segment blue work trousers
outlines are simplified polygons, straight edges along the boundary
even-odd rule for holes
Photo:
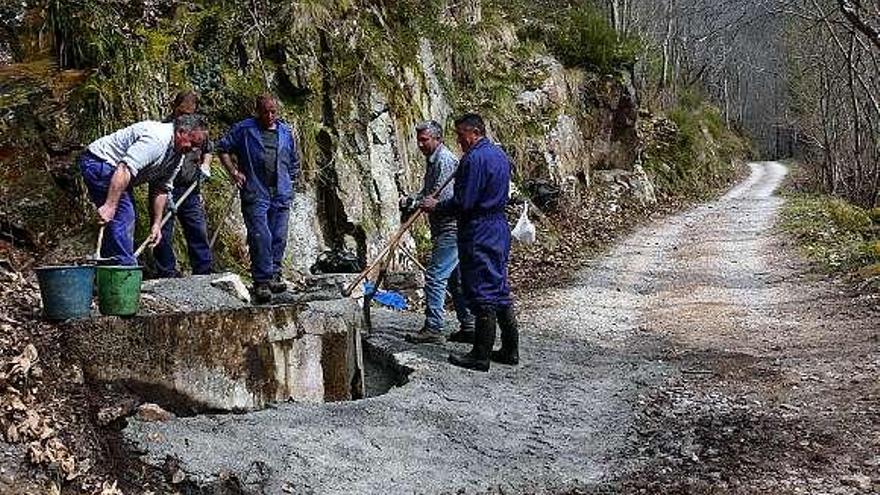
[[[491,306],[501,308],[513,305],[508,280],[508,266],[510,247],[510,230],[503,212],[479,217],[459,222],[459,235],[458,242],[463,291],[471,310],[476,312],[476,308],[483,306]]]
[[[282,261],[286,247],[290,209],[290,201],[267,200],[260,198],[248,198],[242,197],[242,211],[247,231],[247,238],[249,253],[251,261],[251,273],[255,283],[262,283],[270,281],[276,275],[280,275]]]
[[[425,327],[427,331],[440,332],[444,329],[444,308],[447,288],[451,294],[458,321],[463,326],[472,326],[475,319],[468,309],[466,301],[461,289],[456,231],[440,232],[432,238],[433,245],[430,261],[426,268],[425,285],[426,306],[425,311]]]
[[[180,222],[186,242],[192,274],[197,275],[211,273],[213,260],[208,238],[205,209],[199,186],[196,186],[194,190],[176,206],[176,211],[162,228],[162,239],[153,251],[159,277],[175,277],[180,276],[176,264],[176,258],[173,247],[173,241],[175,218]],[[171,198],[175,202],[184,195],[189,186],[181,186],[174,189]]]
[[[109,264],[129,266],[137,265],[137,261],[134,255],[134,233],[136,216],[130,187],[120,197],[114,218],[106,225],[104,237],[101,249],[102,264]],[[79,158],[79,166],[91,200],[98,207],[103,206],[108,195],[111,179],[115,172],[115,167],[86,150]]]

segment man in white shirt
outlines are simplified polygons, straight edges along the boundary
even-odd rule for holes
[[[204,116],[193,114],[180,116],[172,123],[149,121],[140,122],[103,137],[91,143],[79,159],[79,165],[91,199],[97,207],[99,223],[106,225],[106,232],[101,250],[101,257],[111,259],[115,264],[132,266],[137,264],[134,254],[134,236],[135,214],[131,191],[134,186],[149,183],[153,217],[149,239],[153,246],[161,239],[161,221],[168,194],[172,187],[174,177],[179,169],[182,156],[192,148],[200,146],[207,138],[206,122]]]

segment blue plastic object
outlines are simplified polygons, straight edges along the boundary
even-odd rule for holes
[[[95,266],[50,266],[37,268],[36,273],[40,288],[44,317],[50,320],[62,320],[89,316],[94,288]]]
[[[392,291],[387,291],[377,290],[374,283],[366,282],[364,284],[364,293],[373,300],[384,306],[397,310],[406,310],[408,306],[405,297],[399,293]]]

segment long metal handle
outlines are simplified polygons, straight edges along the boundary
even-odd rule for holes
[[[239,189],[234,188],[230,195],[228,200],[226,201],[226,205],[221,217],[209,242],[209,249],[213,248],[214,245],[218,237],[220,232],[225,225],[227,218],[231,211],[234,204],[235,196]]]
[[[95,251],[94,258],[92,259],[96,260],[100,259],[100,253],[103,242],[104,234],[105,232],[106,224],[102,224],[99,229]]]

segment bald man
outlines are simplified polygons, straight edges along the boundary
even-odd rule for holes
[[[217,145],[220,160],[239,189],[243,216],[246,224],[248,246],[251,262],[251,271],[254,282],[254,301],[258,303],[268,303],[273,293],[282,293],[287,289],[281,275],[281,264],[286,247],[290,207],[294,193],[294,187],[300,166],[299,156],[291,127],[278,118],[278,103],[273,96],[264,93],[255,100],[255,116],[236,123]]]

